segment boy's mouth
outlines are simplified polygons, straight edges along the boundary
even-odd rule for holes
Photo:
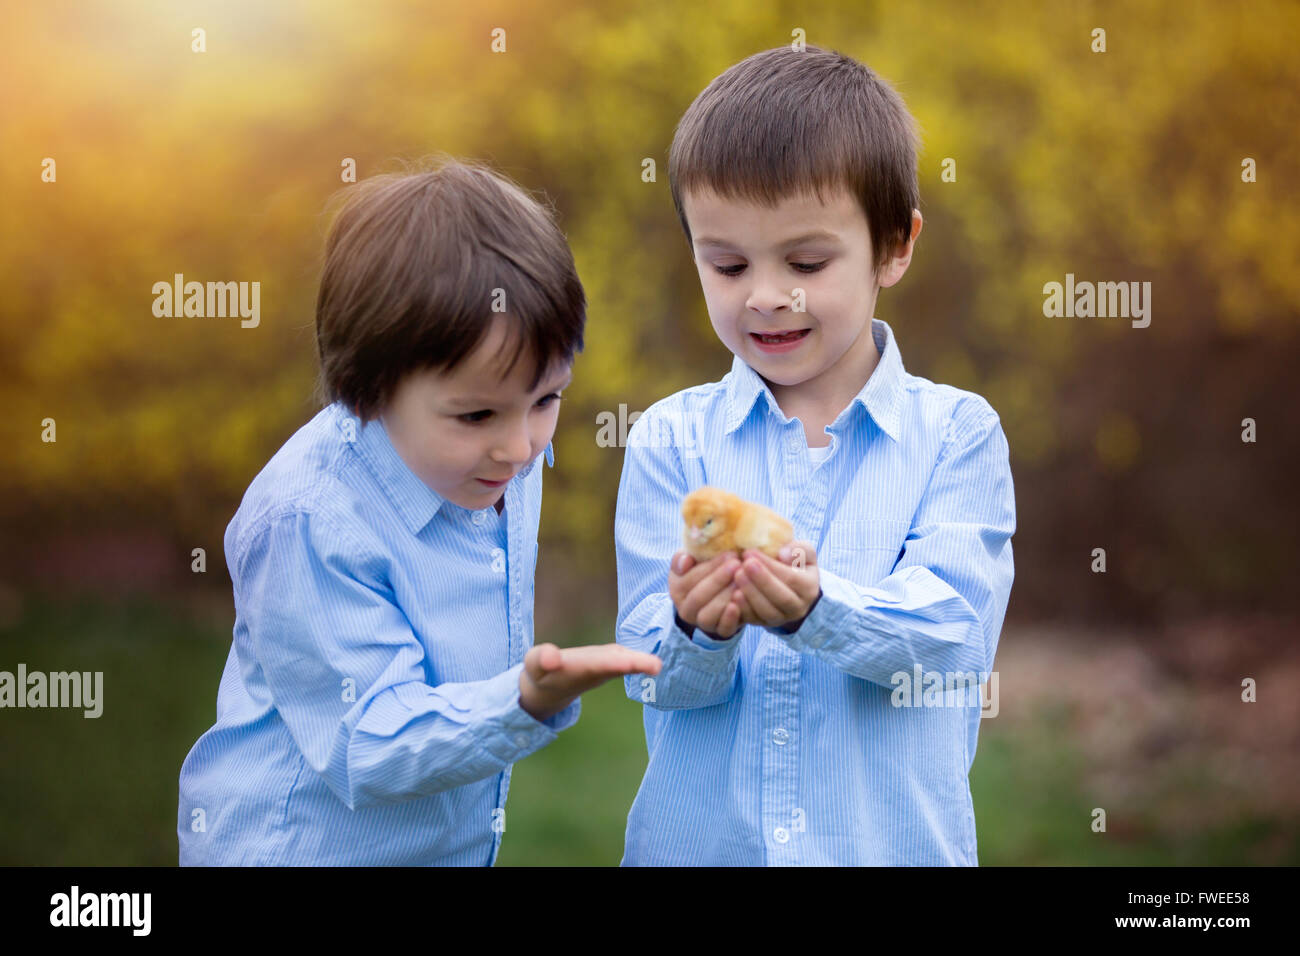
[[[750,332],[750,335],[764,351],[783,350],[792,347],[803,339],[810,333],[811,329],[799,329],[767,334]]]

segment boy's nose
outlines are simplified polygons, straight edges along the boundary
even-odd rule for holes
[[[765,315],[769,315],[782,310],[789,310],[792,300],[791,292],[783,289],[775,283],[763,281],[757,281],[751,290],[746,304],[748,308]]]
[[[518,429],[514,429],[497,444],[493,451],[492,457],[497,460],[511,463],[520,468],[531,459],[532,453],[531,437],[526,426]]]

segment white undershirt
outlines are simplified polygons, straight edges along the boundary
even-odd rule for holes
[[[817,447],[809,446],[808,449],[810,460],[815,468],[826,459],[830,451],[830,445],[822,447]]]

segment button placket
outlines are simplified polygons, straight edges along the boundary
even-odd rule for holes
[[[509,659],[512,664],[523,660],[526,652],[524,628],[520,609],[523,598],[523,585],[520,555],[522,554],[520,513],[517,494],[512,494],[512,488],[508,488],[506,494],[505,521],[498,531],[507,549]]]
[[[789,807],[797,804],[799,748],[790,745],[798,723],[797,702],[801,680],[801,656],[774,638],[763,657],[758,681],[763,692],[762,719],[772,745],[763,748],[762,760],[761,813],[765,827],[785,863],[793,862],[795,850],[786,846],[790,843],[791,834],[785,823],[789,818]]]

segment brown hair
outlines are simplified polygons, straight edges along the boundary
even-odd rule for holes
[[[582,348],[587,303],[567,242],[556,224],[552,207],[485,165],[438,155],[405,172],[376,175],[340,191],[345,200],[328,234],[316,308],[316,337],[320,368],[316,396],[323,402],[341,401],[365,422],[379,416],[407,372],[427,368],[450,370],[476,349],[496,316],[491,309],[504,297],[514,348],[507,375],[527,347],[534,361],[533,389],[555,360],[571,360]]]
[[[860,204],[868,224],[877,270],[886,262],[896,247],[910,239],[912,210],[920,205],[915,162],[919,141],[916,123],[896,91],[865,65],[848,56],[809,45],[800,52],[786,46],[754,54],[717,76],[696,98],[679,121],[670,150],[669,171],[671,194],[689,245],[692,239],[682,202],[684,193],[705,187],[728,199],[745,199],[772,207],[791,193],[810,192],[824,200],[824,191],[846,186]]]

